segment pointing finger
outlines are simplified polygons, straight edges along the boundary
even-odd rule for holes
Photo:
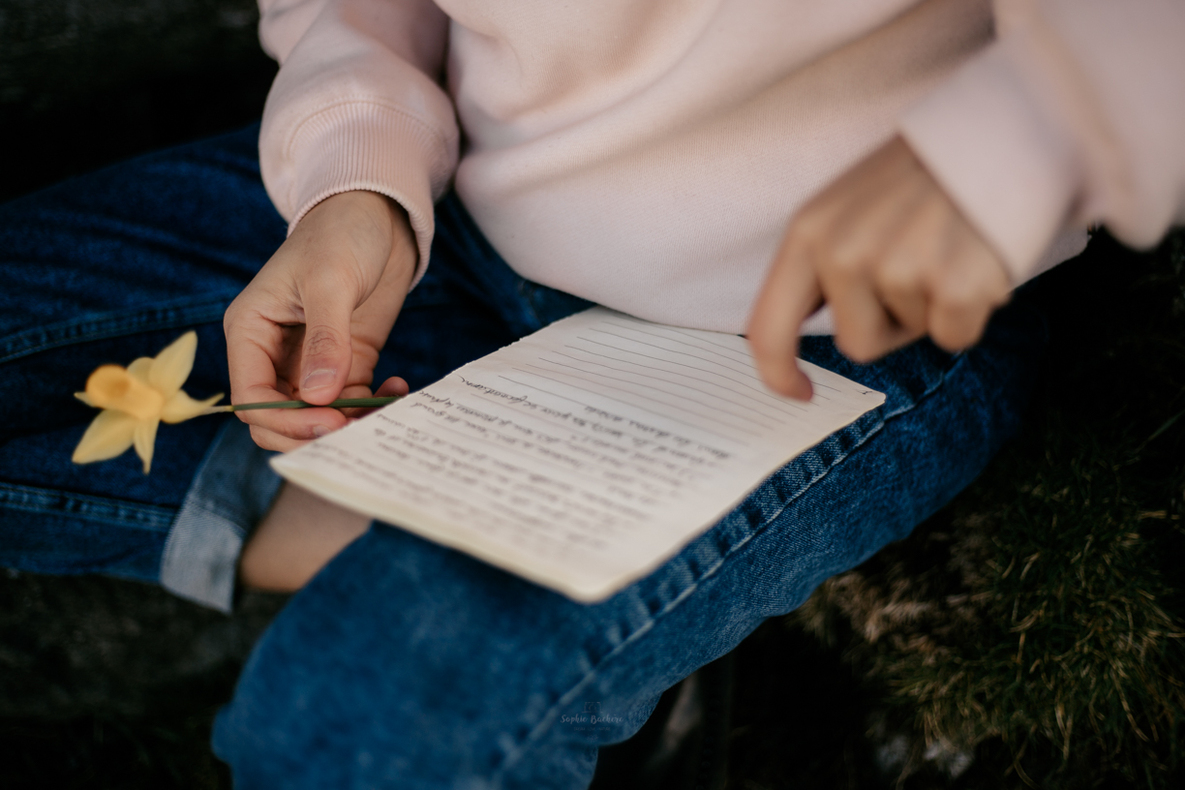
[[[794,238],[795,229],[793,223],[760,294],[750,320],[747,334],[758,370],[766,384],[775,392],[802,400],[810,400],[813,391],[809,380],[798,367],[796,361],[799,334],[802,324],[821,305],[822,295],[818,281],[809,261],[806,247]]]

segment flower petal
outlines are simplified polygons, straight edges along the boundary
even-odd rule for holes
[[[153,361],[148,374],[149,383],[161,392],[167,399],[180,389],[191,372],[197,347],[197,334],[192,330],[183,335],[159,353]]]
[[[127,366],[128,373],[145,384],[150,386],[149,376],[154,360],[150,357],[139,357]]]
[[[201,401],[194,400],[182,390],[178,390],[166,403],[160,415],[161,419],[168,423],[178,423],[206,413],[219,400],[223,397],[221,393]]]
[[[145,474],[149,473],[154,450],[154,446],[159,420],[153,418],[152,420],[140,421],[135,425],[133,438],[135,450],[143,462],[143,470]]]
[[[75,450],[71,460],[77,464],[89,463],[113,458],[125,452],[133,443],[133,435],[138,422],[135,418],[125,413],[113,410],[104,410],[92,421]]]

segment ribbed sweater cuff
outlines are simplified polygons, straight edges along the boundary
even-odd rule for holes
[[[287,157],[290,162],[302,163],[303,167],[297,168],[287,203],[295,209],[289,228],[289,233],[313,206],[332,195],[353,190],[373,191],[395,199],[407,212],[411,226],[416,235],[419,257],[413,286],[420,280],[427,266],[434,231],[433,210],[434,200],[442,195],[449,179],[447,145],[435,131],[418,119],[398,109],[371,102],[349,102],[331,106],[305,120],[294,135]]]
[[[1024,76],[1024,42],[1016,39],[996,43],[903,117],[899,127],[904,138],[967,218],[1002,257],[1015,284],[1029,278],[1043,262],[1044,254],[1066,225],[1082,179],[1074,145]]]

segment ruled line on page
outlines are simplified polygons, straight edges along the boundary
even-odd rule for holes
[[[767,429],[772,428],[770,424],[757,420],[746,414],[741,414],[686,396],[685,391],[696,392],[713,399],[729,405],[745,408],[745,404],[687,385],[655,377],[649,374],[636,372],[632,370],[619,368],[591,360],[582,359],[562,352],[552,351],[552,354],[586,365],[592,365],[625,374],[642,377],[645,381],[637,382],[628,382],[669,395],[682,398],[708,408],[712,408]],[[682,388],[674,392],[646,383],[650,381],[658,381]],[[774,416],[761,413],[761,416],[778,424],[786,424]],[[700,379],[682,374],[672,373],[672,375],[682,375],[694,382],[705,384],[711,384]],[[607,379],[622,381],[627,380],[605,375]],[[545,358],[541,355],[540,360],[551,362]],[[725,390],[731,393],[736,394],[733,390]],[[577,349],[573,349],[581,353],[587,353]],[[633,364],[626,361],[624,364]],[[757,411],[750,407],[751,411]]]
[[[550,427],[554,427],[555,423],[547,417],[534,414],[529,411],[515,410],[516,418],[526,418]],[[540,392],[544,392],[555,397],[560,397],[582,406],[587,405],[577,401],[526,383],[518,382],[500,375],[498,377],[503,379]],[[483,400],[487,400],[493,405],[499,405],[505,408],[509,408],[503,400],[480,391],[472,394]]]
[[[679,382],[654,376],[658,380],[675,385],[688,388],[714,398],[725,400],[735,405],[756,410],[762,416],[784,425],[784,420],[778,419],[793,416],[781,411],[770,412],[763,410],[770,408],[770,405],[737,390],[733,387],[720,384],[701,377],[687,374],[652,365],[648,365],[630,360],[623,360],[614,356],[597,352],[571,345],[566,345],[563,347],[581,354],[616,361],[634,368],[640,368],[683,378],[707,386],[715,387],[742,398],[754,405],[748,405],[722,398],[718,395],[681,384]],[[595,364],[622,372],[631,372],[626,370],[590,360],[578,360],[591,364]],[[720,376],[733,384],[737,382],[724,376]],[[651,377],[652,374],[638,373],[637,375]],[[689,367],[681,363],[671,363],[683,367]],[[645,355],[639,355],[648,358],[652,358]],[[775,404],[779,406],[784,404]]]
[[[552,462],[547,459],[538,457],[521,450],[478,436],[464,433],[444,425],[436,424],[437,428],[475,441],[494,445],[501,451],[511,451],[518,455],[526,457],[534,465],[544,462]],[[607,497],[606,492],[593,490],[571,481],[565,476],[564,484],[574,493],[583,495],[587,498],[594,499],[603,499]],[[642,520],[650,519],[650,515],[622,503],[615,503],[622,511],[628,511],[627,515],[631,518]],[[485,499],[491,501],[497,501],[496,499],[487,495]]]
[[[664,351],[669,354],[679,354],[691,357],[701,361],[707,361],[700,357],[636,338],[626,337],[622,335],[593,326],[588,328],[588,331],[606,335],[628,342],[646,346]],[[754,377],[750,369],[739,369],[726,365],[720,366],[749,377]],[[631,330],[651,339],[655,339],[654,335],[639,330],[635,330],[630,327],[622,327],[622,329]]]
[[[659,473],[647,468],[631,459],[619,459],[621,463],[627,466],[638,474],[662,481],[665,485],[681,486],[685,481]],[[514,413],[517,421],[528,417],[537,424],[541,424],[549,428],[555,429],[556,425],[552,420],[524,411],[516,410]],[[483,400],[487,400],[493,405],[500,405],[505,408],[504,402],[484,393],[479,392],[472,395]],[[513,382],[534,390],[547,393],[558,397],[563,397],[534,386],[517,382]],[[588,435],[571,428],[567,429],[578,436],[584,436]],[[503,376],[499,377],[509,381],[514,381]],[[594,463],[592,460],[585,463]]]
[[[603,322],[607,325],[637,332],[646,336],[659,337],[695,347],[703,347],[699,344],[708,345],[725,350],[729,354],[724,354],[708,349],[704,350],[729,360],[741,362],[748,368],[752,366],[752,355],[746,350],[738,349],[717,341],[701,337],[673,327],[661,326],[647,326],[643,327],[633,324],[622,323],[610,320]],[[679,341],[655,330],[662,330],[688,338],[695,342]]]
[[[435,424],[438,428],[444,431],[468,438],[474,441],[491,444],[500,449],[526,458],[535,463],[546,461],[550,463],[556,463],[556,459],[547,459],[541,458],[534,454],[506,443],[486,438],[476,434],[464,432],[443,424]],[[587,463],[572,458],[573,465],[576,470],[582,470],[588,467]]]
[[[581,340],[589,343],[606,348],[610,348],[625,354],[632,354],[643,359],[652,359],[657,362],[667,362],[667,364],[690,368],[690,370],[716,375],[732,384],[740,385],[768,399],[771,405],[778,407],[785,407],[799,411],[808,411],[809,404],[794,403],[793,400],[782,400],[771,394],[756,387],[749,386],[742,381],[738,381],[730,375],[704,370],[704,368],[686,364],[686,362],[679,362],[663,357],[656,357],[652,354],[645,354],[628,348],[624,348],[599,341],[577,336],[577,340]],[[633,362],[628,360],[621,360],[608,354],[601,354],[608,359],[618,359],[631,365],[639,365],[639,367],[644,367],[637,362]],[[595,354],[597,353],[586,349],[580,348],[577,350],[587,354]],[[692,357],[692,354],[687,354],[683,352],[674,352],[672,353],[683,354],[687,357]],[[702,360],[708,365],[715,365],[715,363],[708,360]],[[720,365],[725,371],[731,371],[732,368]],[[634,340],[630,340],[626,342],[639,342]],[[574,348],[574,346],[564,346],[567,348]],[[654,370],[662,370],[662,368],[654,368]],[[673,371],[665,371],[668,373],[673,373]],[[670,349],[664,349],[664,351],[670,351]],[[655,346],[657,349],[661,346]]]
[[[751,355],[743,352],[734,352],[744,354],[742,364],[743,370],[727,365],[719,365],[722,367],[740,374],[744,377],[757,384],[757,387],[748,387],[756,392],[760,392],[771,398],[777,398],[774,394],[769,392],[768,388],[764,384],[760,376],[755,373],[756,368],[754,366]],[[629,342],[639,343],[639,345],[656,348],[669,354],[682,354],[686,357],[690,357],[702,361],[710,361],[696,355],[663,346],[659,346],[658,343],[647,342],[633,338],[625,338],[621,335],[612,333],[594,326],[589,328],[590,332],[596,332]],[[612,321],[606,321],[607,325],[616,327],[640,334],[646,338],[668,340],[679,343],[685,346],[690,346],[698,351],[706,351],[708,350],[695,344],[678,340],[653,332],[651,328],[641,329],[622,325]],[[729,348],[715,342],[704,340],[712,345],[722,348]],[[723,353],[716,356],[735,361],[741,361],[734,358],[725,357]],[[683,335],[694,340],[703,340],[693,335]],[[626,349],[615,346],[608,346],[611,348],[616,348],[620,351],[628,351]],[[820,394],[820,400],[830,400],[832,399]],[[835,387],[828,386],[825,384],[819,385],[835,391]],[[588,340],[586,342],[597,342]]]
[[[532,465],[540,463],[542,459],[526,452],[495,441],[454,429],[439,423],[434,423],[434,428],[458,435],[464,441],[453,443],[445,442],[450,449],[465,451],[469,449],[466,443],[477,442],[491,444],[497,449],[498,453],[509,452],[525,457]],[[497,502],[497,498],[478,491],[470,491],[467,496],[457,500],[471,506],[470,498],[479,497],[486,502]],[[574,482],[568,483],[563,483],[572,491],[590,496],[604,496],[597,492],[589,490]],[[396,436],[411,449],[402,449],[397,451],[413,455],[413,450],[418,447],[416,442],[405,437]],[[404,474],[428,477],[422,469],[404,470]],[[393,424],[406,430],[409,426],[394,421]],[[518,467],[523,471],[527,471],[526,467]]]
[[[652,495],[669,497],[689,483],[696,482],[693,478],[680,479],[648,468],[641,464],[628,460],[622,460],[622,464],[626,465],[637,475],[660,481],[671,490],[652,492]],[[562,472],[557,476],[564,479],[550,478],[552,482],[558,482],[575,492],[591,497],[604,497],[606,493],[588,488],[571,475],[571,472],[600,468],[601,464],[596,461],[586,461],[574,470],[570,469],[566,472]],[[437,423],[433,423],[438,427],[467,439],[471,439],[493,445],[500,451],[507,450],[522,456],[534,464],[551,462],[549,460],[495,441],[460,431]],[[519,471],[531,473],[529,467],[517,467]],[[450,444],[454,448],[463,449],[462,445]],[[491,457],[499,457],[496,453]],[[406,428],[404,424],[396,423]],[[580,481],[586,480],[581,476]]]
[[[588,404],[573,398],[559,394],[535,385],[519,381],[500,374],[499,373],[498,377],[504,380],[550,395],[557,397],[588,408],[595,408]],[[539,375],[513,368],[511,368],[533,376]],[[542,379],[547,377],[538,376]],[[558,380],[556,383],[563,383]]]
[[[559,367],[567,368],[577,373],[563,373],[563,375],[582,381],[599,388],[613,390],[624,393],[636,398],[644,399],[668,408],[673,408],[728,429],[752,436],[759,436],[759,434],[728,422],[710,414],[704,414],[677,403],[670,403],[657,398],[606,383],[601,379],[580,375],[583,371],[577,367],[556,362],[550,363]],[[546,370],[548,369],[529,364],[526,366]],[[671,417],[650,411],[649,413],[665,416]],[[603,397],[611,397],[600,392]],[[612,378],[606,376],[600,378]]]
[[[728,350],[742,355],[750,364],[754,364],[752,354],[747,351],[737,351],[721,343],[715,341],[689,334],[685,331],[672,327],[662,326],[661,329],[690,338],[693,340]],[[818,386],[836,392],[840,392],[839,388],[820,382],[812,380],[812,383]],[[824,396],[819,396],[825,400],[832,400]],[[664,335],[658,335],[656,336],[667,337]],[[760,381],[760,376],[755,379]]]
[[[702,424],[688,422],[667,414],[657,412],[600,392],[601,397],[624,405],[632,409],[675,422],[745,447],[749,447],[747,443],[734,436],[727,436],[705,428]],[[556,393],[538,386],[521,382],[501,374],[502,379],[524,386],[570,401],[584,407],[597,409],[598,407],[579,400]],[[512,366],[511,370],[566,386],[575,386],[570,383],[537,373]]]

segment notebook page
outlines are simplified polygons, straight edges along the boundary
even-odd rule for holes
[[[771,394],[759,380],[745,341],[737,336],[651,324],[598,307],[561,321],[473,363],[346,428],[272,461],[279,474],[347,507],[456,548],[582,601],[599,600],[645,574],[727,513],[768,475],[805,449],[884,402],[883,395],[800,360],[817,393],[809,404]]]

